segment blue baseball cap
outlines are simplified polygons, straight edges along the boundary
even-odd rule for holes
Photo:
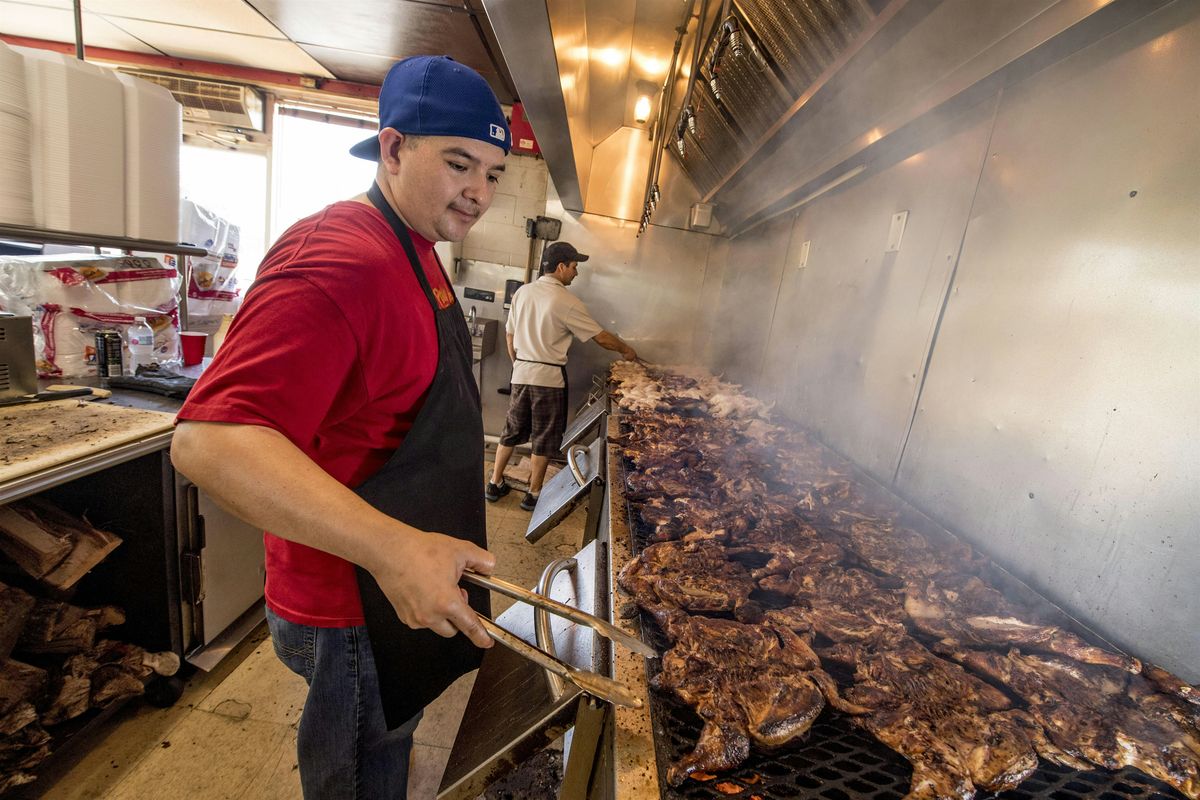
[[[452,136],[476,139],[502,148],[507,155],[512,145],[511,132],[498,100],[487,82],[479,73],[447,56],[416,56],[402,59],[391,67],[380,89],[379,100],[380,130],[390,127],[401,133],[422,136]],[[350,147],[351,155],[378,162],[380,156],[379,139],[375,136]]]

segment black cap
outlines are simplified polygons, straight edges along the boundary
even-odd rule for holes
[[[560,241],[546,245],[542,255],[540,271],[544,274],[554,271],[559,263],[585,262],[589,259],[588,255],[578,252],[574,246],[568,242]]]

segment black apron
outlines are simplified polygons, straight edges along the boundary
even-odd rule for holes
[[[458,302],[440,310],[405,225],[374,184],[367,195],[388,221],[403,248],[434,313],[438,337],[439,356],[435,376],[412,427],[386,464],[353,491],[376,509],[417,529],[445,534],[487,547],[482,479],[484,438],[479,391],[471,369],[471,338]],[[445,690],[458,677],[480,666],[482,651],[461,634],[446,639],[427,629],[415,630],[403,624],[371,574],[359,566],[356,571],[367,628],[377,671],[387,729],[402,726]],[[485,590],[472,586],[467,588],[471,608],[490,617],[490,598]]]

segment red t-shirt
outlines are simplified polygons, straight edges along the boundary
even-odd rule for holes
[[[290,227],[269,250],[220,350],[178,413],[178,419],[261,425],[279,431],[335,479],[353,488],[382,467],[410,430],[433,379],[439,356],[434,314],[395,234],[377,209],[354,201],[338,202]],[[327,553],[265,533],[268,607],[290,622],[325,627],[363,625],[363,614],[353,564]],[[410,231],[424,271],[441,309],[456,302],[429,241]]]

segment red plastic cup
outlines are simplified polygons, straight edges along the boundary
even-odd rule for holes
[[[199,364],[203,359],[208,333],[185,331],[180,334],[182,343],[183,361],[184,367]]]

